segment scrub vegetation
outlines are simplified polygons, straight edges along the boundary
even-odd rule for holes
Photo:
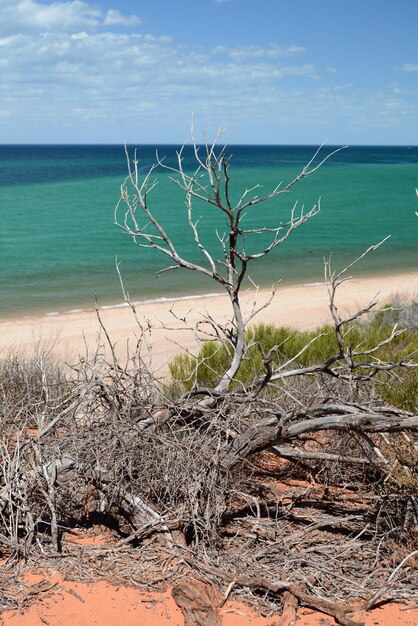
[[[379,311],[377,300],[342,318],[337,297],[354,265],[381,244],[374,245],[348,267],[336,272],[327,261],[326,269],[332,325],[308,332],[253,323],[265,304],[255,303],[249,312],[242,310],[241,294],[249,266],[271,252],[319,211],[319,204],[306,211],[294,204],[288,219],[277,218],[277,226],[264,227],[259,207],[259,224],[247,224],[246,215],[267,200],[277,202],[303,178],[310,176],[328,159],[318,152],[293,180],[265,193],[259,187],[231,193],[230,161],[218,138],[213,145],[192,144],[196,165],[194,172],[183,168],[183,150],[179,152],[177,168],[167,168],[161,159],[145,176],[127,153],[128,172],[114,220],[138,245],[154,249],[169,261],[163,272],[183,268],[202,273],[224,287],[231,301],[231,316],[228,324],[207,316],[191,329],[200,345],[196,355],[185,353],[172,360],[169,380],[158,380],[151,369],[152,329],[124,294],[138,325],[138,344],[125,363],[118,362],[112,341],[102,324],[102,342],[64,374],[44,348],[30,359],[20,354],[5,354],[0,363],[0,555],[12,569],[13,564],[62,564],[68,576],[111,576],[113,581],[139,585],[169,584],[188,624],[219,624],[218,608],[230,594],[246,598],[284,625],[300,606],[321,610],[345,626],[359,624],[352,617],[353,605],[367,609],[386,599],[417,601],[416,568],[417,563],[416,534],[418,526],[417,303],[394,301]],[[169,169],[174,181],[185,193],[185,222],[196,245],[196,259],[186,259],[178,251],[151,208],[157,168]],[[213,256],[203,245],[194,211],[195,200],[222,214],[226,232],[216,232],[220,257]],[[80,547],[67,541],[73,531],[99,526],[112,534],[111,546]],[[2,609],[15,602],[3,582]]]

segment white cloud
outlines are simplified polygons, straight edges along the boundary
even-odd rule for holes
[[[5,0],[0,6],[0,28],[2,32],[10,33],[21,32],[34,32],[54,30],[63,31],[81,27],[95,27],[99,25],[101,12],[99,8],[90,5],[80,0],[73,0],[69,2],[54,2],[48,5],[32,0]]]
[[[140,24],[141,22],[140,18],[137,15],[125,16],[117,10],[109,10],[106,15],[104,22],[104,26],[113,26],[117,25],[124,26],[132,26]]]
[[[418,72],[418,64],[405,63],[402,68],[402,71],[405,72]]]
[[[257,55],[231,55],[230,50],[217,49],[213,51],[200,48],[188,49],[178,45],[169,38],[137,34],[105,33],[87,33],[83,31],[71,34],[62,33],[22,34],[0,39],[2,58],[10,65],[10,70],[4,77],[4,81],[14,81],[16,77],[24,78],[24,84],[34,84],[48,82],[52,85],[55,74],[71,74],[77,69],[77,79],[81,85],[94,75],[96,81],[108,86],[135,83],[141,88],[144,80],[153,86],[193,85],[203,88],[213,83],[214,88],[227,87],[223,82],[261,86],[261,82],[274,82],[290,76],[317,78],[317,69],[311,64],[279,63],[275,47],[273,56],[271,46],[265,49],[257,48]]]
[[[95,120],[101,120],[97,127],[105,134],[110,127],[124,138],[128,135],[124,125],[138,119],[149,128],[159,126],[163,118],[171,123],[173,130],[178,126],[175,121],[176,116],[187,122],[191,110],[204,114],[208,111],[221,122],[225,114],[241,115],[274,100],[285,88],[281,85],[290,79],[304,85],[318,77],[318,70],[313,64],[288,62],[288,58],[301,54],[303,49],[295,46],[283,49],[277,45],[262,47],[250,47],[241,54],[228,48],[208,49],[202,46],[188,47],[177,43],[168,37],[158,37],[136,33],[105,32],[80,29],[71,33],[61,32],[23,33],[0,39],[0,57],[4,63],[0,85],[0,100],[4,109],[11,110],[16,119],[24,120],[28,127],[45,126],[49,133],[58,132],[57,142],[65,126],[63,120],[70,126],[71,120],[78,119],[77,132],[88,133],[79,140],[86,141],[95,127]]]
[[[38,0],[0,0],[0,58],[1,70],[0,93],[0,131],[3,141],[73,141],[78,142],[144,140],[179,141],[186,134],[190,113],[194,111],[200,124],[207,126],[225,123],[239,141],[293,142],[292,130],[300,136],[307,130],[306,142],[320,141],[334,124],[342,128],[360,128],[369,134],[369,129],[399,124],[418,129],[414,120],[418,119],[418,98],[416,93],[394,92],[394,84],[378,90],[358,89],[343,78],[337,83],[333,67],[318,68],[305,48],[298,45],[280,45],[280,41],[269,45],[225,46],[210,47],[185,45],[167,37],[157,37],[111,27],[135,26],[140,20],[135,16],[124,16],[114,8],[104,13],[93,4],[79,0],[46,3]],[[373,142],[373,136],[359,132],[357,142]],[[403,71],[418,71],[418,66],[406,63]],[[321,130],[315,137],[312,128]]]
[[[84,39],[89,37],[89,35],[84,31],[77,33],[71,35],[71,39],[76,40]]]
[[[213,49],[213,53],[226,55],[237,61],[249,59],[268,58],[273,59],[291,57],[302,54],[307,52],[305,48],[293,45],[284,48],[279,46],[276,44],[272,44],[264,47],[260,46],[248,46],[236,48],[230,48],[223,46],[218,46]]]
[[[95,29],[101,26],[112,26],[116,25],[131,26],[141,23],[137,16],[125,16],[117,10],[109,10],[105,17],[99,6],[79,0],[55,1],[49,4],[35,0],[0,0],[0,34],[48,32],[69,32],[80,29]]]

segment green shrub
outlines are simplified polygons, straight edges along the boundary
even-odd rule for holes
[[[387,381],[379,388],[377,390],[381,398],[389,404],[404,410],[414,412],[418,411],[418,373],[415,371],[403,372],[402,376],[394,380]]]
[[[299,331],[284,327],[275,327],[271,325],[260,324],[248,330],[246,338],[247,351],[236,377],[236,384],[250,382],[265,372],[263,358],[274,347],[271,357],[272,366],[276,368],[293,359],[289,367],[303,367],[323,362],[339,351],[333,327],[325,326],[312,331]],[[168,388],[172,397],[198,386],[213,388],[227,370],[232,357],[232,349],[217,342],[204,342],[200,350],[197,359],[183,354],[176,356],[169,365],[171,380]],[[402,312],[387,308],[376,315],[370,321],[353,323],[346,337],[346,343],[354,351],[367,351],[390,336],[392,326]],[[402,370],[402,374],[395,379],[387,374],[382,374],[377,377],[376,384],[377,393],[386,401],[398,407],[413,411],[417,406],[418,377],[414,371]],[[398,361],[406,358],[418,349],[418,331],[410,324],[408,329],[372,354],[355,357],[358,362],[370,363],[376,358],[386,361]],[[360,374],[367,374],[370,368],[356,371]],[[303,349],[312,340],[312,344]]]

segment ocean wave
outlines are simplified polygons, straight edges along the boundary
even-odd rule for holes
[[[225,295],[221,292],[212,293],[197,294],[175,297],[172,296],[168,297],[163,296],[161,297],[140,300],[130,303],[135,306],[140,306],[145,304],[162,303],[167,303],[180,301],[184,301],[209,298],[218,297]],[[70,315],[84,312],[88,310],[94,310],[90,309],[75,308],[63,312],[55,311],[47,312],[45,316],[52,317],[50,316]],[[131,305],[125,301],[120,303],[109,304],[98,306],[99,310],[107,310],[123,308],[127,308]]]
[[[135,306],[139,306],[145,304],[172,302],[192,300],[208,298],[219,297],[225,295],[224,293],[220,292],[215,293],[197,294],[175,297],[172,296],[168,297],[161,297],[148,299],[137,301],[132,302],[131,304]],[[129,307],[130,303],[125,302],[121,303],[107,305],[103,305],[99,307],[100,310],[104,310],[116,308],[122,308]]]

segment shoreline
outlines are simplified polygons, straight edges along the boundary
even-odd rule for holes
[[[46,318],[65,317],[81,313],[90,313],[96,310],[92,304],[78,302],[69,308],[48,311],[34,310],[24,315],[10,312],[0,316],[0,323],[24,320],[41,320]],[[226,294],[221,288],[219,291],[195,293],[181,293],[177,295],[155,295],[133,300],[132,304],[137,307],[162,303],[167,304],[175,302],[189,301],[221,297]],[[354,276],[350,277],[350,280],[385,280],[399,277],[412,277],[416,282],[416,292],[418,296],[418,270],[410,269],[396,268],[389,275],[386,269],[379,272],[359,272]],[[325,284],[323,280],[312,280],[300,278],[289,282],[280,279],[275,285],[280,290],[300,287],[311,288]],[[131,306],[127,302],[114,300],[97,305],[99,311],[118,309],[127,309]],[[260,293],[272,290],[272,284],[257,285]],[[247,291],[253,288],[248,287]],[[241,293],[245,292],[244,288]]]
[[[222,292],[176,298],[161,298],[135,303],[139,319],[150,322],[152,327],[153,368],[156,373],[165,374],[168,363],[174,355],[185,349],[195,354],[198,346],[194,333],[186,328],[186,322],[192,329],[205,313],[220,321],[227,321],[230,316],[230,306],[228,296]],[[92,309],[75,309],[58,315],[38,315],[0,319],[0,354],[12,350],[33,353],[38,345],[46,345],[55,354],[68,363],[96,345],[99,328],[96,311]],[[308,330],[330,322],[326,284],[322,282],[288,285],[278,285],[275,297],[269,306],[263,309],[252,322],[290,326],[302,330]],[[379,306],[397,292],[411,298],[418,295],[418,272],[403,272],[390,275],[354,276],[340,287],[337,296],[340,311],[344,313],[364,306],[380,291]],[[100,317],[116,349],[117,356],[125,361],[129,344],[135,346],[139,330],[129,305],[123,303],[115,305],[104,305],[99,308]],[[248,314],[254,305],[255,289],[241,292],[244,312]],[[258,306],[265,304],[271,296],[271,290],[264,287],[258,290]]]

